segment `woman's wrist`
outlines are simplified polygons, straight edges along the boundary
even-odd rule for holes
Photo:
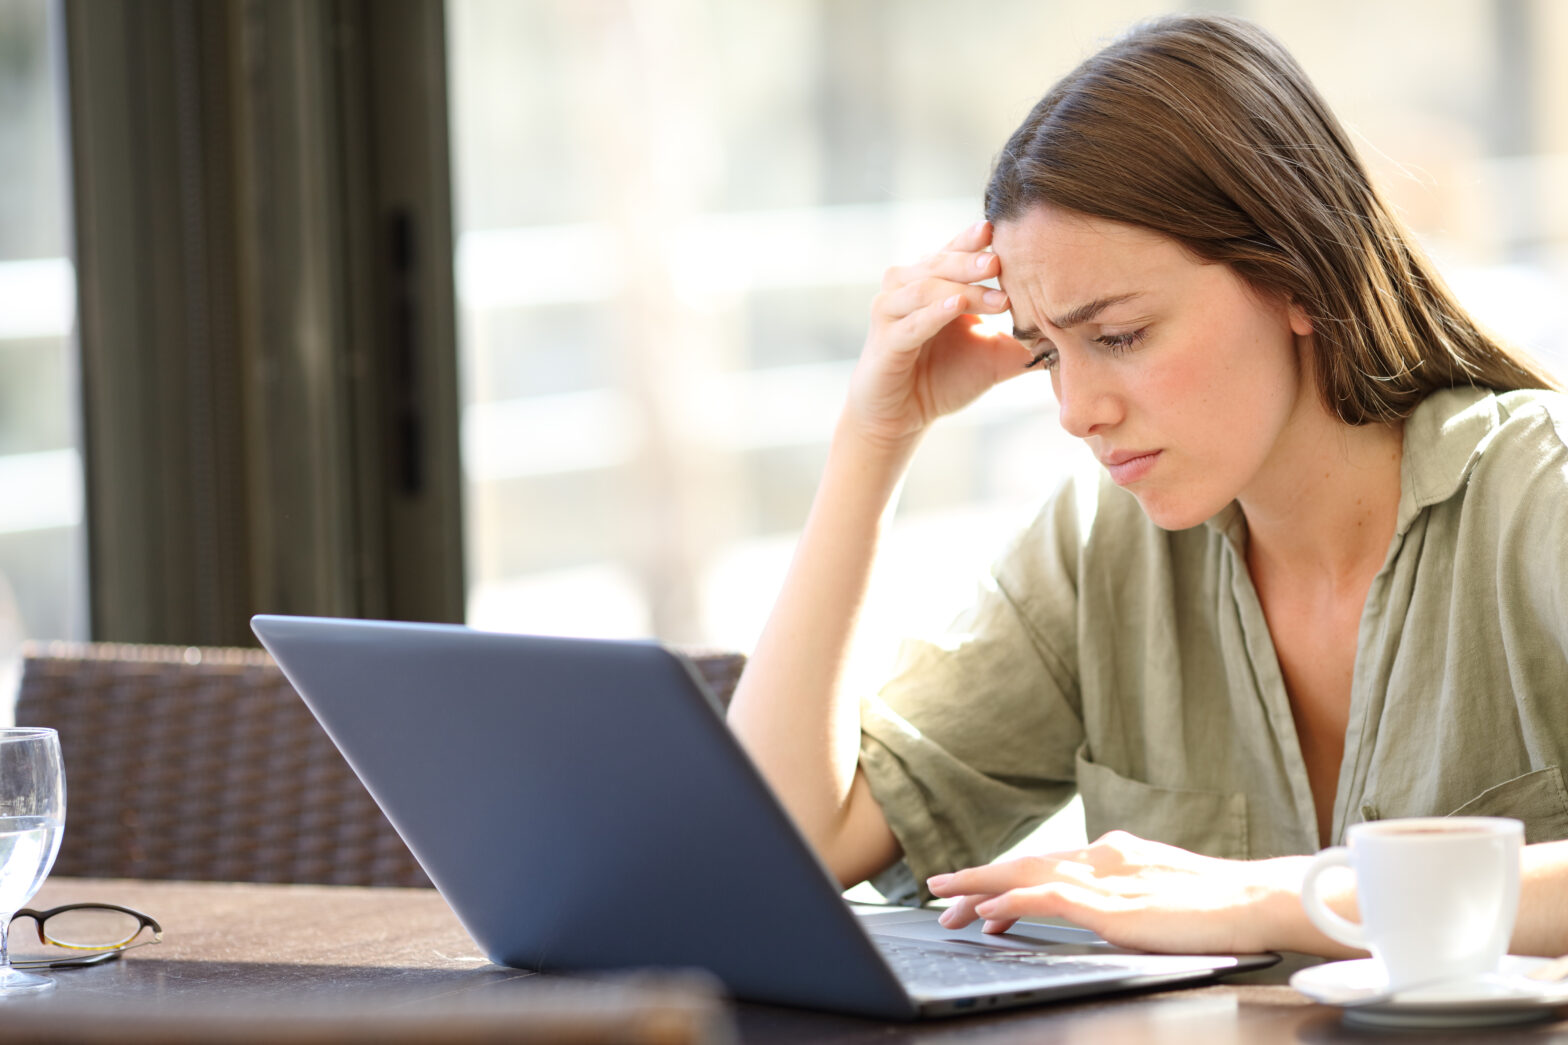
[[[891,502],[920,442],[924,432],[905,433],[901,435],[882,431],[863,423],[847,409],[839,418],[830,442],[828,467],[823,481],[828,482],[848,477],[863,491],[875,491],[878,498]]]
[[[1312,927],[1301,902],[1300,884],[1306,868],[1306,857],[1281,857],[1257,862],[1256,869],[1258,874],[1256,916],[1249,919],[1257,936],[1255,950],[1310,951]]]
[[[1255,862],[1257,898],[1254,923],[1259,950],[1289,951],[1335,958],[1359,957],[1365,954],[1334,941],[1319,930],[1308,916],[1301,900],[1301,885],[1312,856],[1287,856]],[[1354,891],[1348,884],[1341,888],[1324,894],[1324,900],[1338,913],[1351,920],[1359,918]]]
[[[846,405],[839,417],[832,436],[833,448],[874,459],[882,459],[891,463],[901,471],[913,455],[924,435],[925,428],[897,428],[884,424],[878,424],[860,416],[852,405]]]

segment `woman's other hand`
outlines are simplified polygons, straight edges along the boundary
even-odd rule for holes
[[[1325,941],[1316,932],[1306,936],[1298,891],[1305,858],[1241,861],[1207,857],[1118,831],[1107,834],[1084,849],[1015,859],[932,877],[927,885],[935,896],[956,900],[940,919],[948,928],[960,928],[981,917],[986,932],[1002,933],[1023,917],[1062,918],[1092,930],[1113,944],[1135,949],[1175,953],[1252,953],[1275,949],[1324,949],[1307,944]]]
[[[935,420],[962,407],[999,382],[1023,372],[1029,353],[1009,336],[979,330],[980,315],[1004,313],[1009,308],[1005,293],[979,284],[1000,274],[1000,262],[989,250],[992,232],[990,224],[982,220],[959,234],[942,250],[910,265],[889,268],[872,306],[870,332],[851,381],[846,418],[863,436],[889,446],[905,446]]]

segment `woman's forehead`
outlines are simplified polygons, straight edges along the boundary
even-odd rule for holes
[[[994,228],[993,249],[1001,261],[1000,283],[1018,310],[1022,306],[1027,322],[1034,323],[1081,314],[1089,304],[1141,296],[1180,279],[1199,264],[1174,240],[1149,230],[1050,207],[1034,207],[1018,218],[1000,223]]]

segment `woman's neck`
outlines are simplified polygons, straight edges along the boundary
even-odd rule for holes
[[[1248,564],[1255,577],[1260,569],[1297,583],[1326,584],[1335,589],[1363,583],[1381,567],[1394,533],[1401,488],[1400,475],[1403,445],[1403,424],[1348,426],[1320,407],[1294,424],[1252,486],[1238,498],[1248,523]]]

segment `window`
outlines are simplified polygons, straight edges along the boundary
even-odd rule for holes
[[[63,74],[56,30],[48,0],[9,0],[0,6],[0,674],[15,637],[84,638],[86,628],[82,520],[82,469],[77,447],[77,390],[74,340],[75,282],[68,237],[69,205],[64,126]]]

